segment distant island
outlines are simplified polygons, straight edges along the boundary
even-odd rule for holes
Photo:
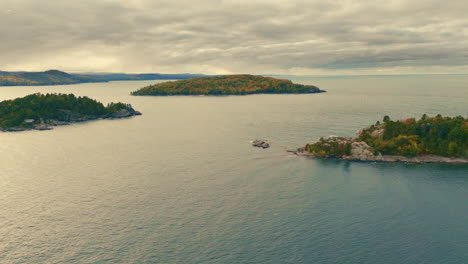
[[[104,82],[114,81],[137,80],[167,80],[184,79],[205,76],[200,74],[160,74],[156,73],[144,74],[105,73],[72,74],[57,70],[49,70],[44,72],[8,72],[0,71],[0,86],[21,86],[44,85],[59,85],[83,83]]]
[[[63,125],[72,123],[98,119],[102,119],[123,118],[142,114],[134,110],[131,105],[122,103],[111,103],[105,106],[101,103],[87,97],[77,97],[72,94],[41,94],[37,93],[12,100],[7,100],[0,102],[0,131],[19,131],[35,129],[38,130],[48,130],[52,126]]]
[[[222,75],[224,76],[202,77],[184,80],[165,82],[145,87],[131,93],[133,95],[152,95],[157,96],[180,95],[237,95],[260,94],[281,94],[292,93],[296,94],[301,93],[318,93],[325,92],[314,86],[310,85],[294,84],[290,80],[278,79],[268,77],[249,75]]]
[[[359,131],[355,137],[343,137],[331,136],[327,138],[322,138],[318,141],[298,149],[295,153],[299,155],[313,156],[324,158],[338,158],[348,160],[373,161],[396,162],[417,162],[460,163],[468,163],[468,120],[461,116],[453,117],[443,117],[440,115],[431,118],[424,114],[421,119],[409,118],[402,121],[393,121],[387,116],[385,116],[382,123],[378,122],[377,123]]]

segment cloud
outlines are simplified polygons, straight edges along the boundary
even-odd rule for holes
[[[177,72],[228,73],[241,73],[246,72],[263,74],[276,73],[283,74],[306,73],[367,73],[419,71],[447,73],[466,71],[468,64],[468,18],[465,14],[465,4],[463,0],[455,0],[447,2],[433,1],[355,1],[347,0],[333,1],[228,0],[168,1],[134,0],[68,1],[3,0],[0,12],[0,59],[4,70],[40,70],[55,68],[71,71]]]

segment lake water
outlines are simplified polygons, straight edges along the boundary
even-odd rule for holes
[[[37,87],[0,87],[0,101],[36,92],[58,92],[89,96],[103,102],[120,101],[131,104],[144,115],[122,120],[104,120],[57,127],[50,131],[31,131],[0,134],[0,263],[260,263],[433,264],[468,263],[468,167],[463,165],[359,163],[298,157],[285,152],[285,148],[298,146],[328,135],[352,136],[357,130],[389,115],[393,119],[431,114],[468,116],[468,75],[439,76],[338,77],[288,77],[299,83],[314,84],[329,92],[323,94],[230,96],[222,97],[131,97],[128,92],[158,81],[136,81]],[[264,150],[251,147],[249,141],[257,138],[268,139],[273,147]]]

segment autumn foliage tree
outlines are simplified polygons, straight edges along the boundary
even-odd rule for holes
[[[468,120],[461,116],[453,117],[443,117],[439,115],[432,117],[425,116],[418,120],[411,118],[401,121],[392,121],[389,117],[385,117],[382,124],[377,126],[372,126],[362,131],[358,139],[364,141],[378,152],[383,154],[411,156],[424,155],[435,155],[451,157],[461,157],[468,158]],[[379,137],[372,136],[373,131],[383,129],[383,135]]]

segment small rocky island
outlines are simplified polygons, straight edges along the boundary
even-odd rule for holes
[[[298,155],[310,156],[322,158],[336,158],[348,160],[367,161],[396,162],[425,163],[468,163],[468,120],[461,116],[453,117],[444,117],[440,116],[430,117],[424,115],[418,120],[411,118],[404,120],[393,121],[386,115],[382,121],[361,130],[353,137],[343,137],[331,136],[327,138],[322,138],[314,143],[308,144],[294,152]]]
[[[265,140],[257,140],[259,139],[252,141],[251,143],[253,147],[256,147],[265,149],[270,147],[270,144]]]
[[[165,82],[145,87],[131,93],[133,95],[149,95],[158,96],[181,95],[237,95],[260,94],[286,94],[317,93],[326,92],[313,85],[294,84],[289,80],[243,74],[245,75],[229,75],[210,77],[202,77],[176,81]]]
[[[77,97],[72,94],[44,94],[36,93],[21,98],[17,98],[13,100],[7,100],[0,102],[0,131],[7,131],[42,130],[49,130],[52,126],[63,125],[78,122],[100,119],[124,118],[136,115],[141,115],[141,113],[133,109],[131,105],[122,103],[111,103],[105,106],[101,103],[87,97]]]

